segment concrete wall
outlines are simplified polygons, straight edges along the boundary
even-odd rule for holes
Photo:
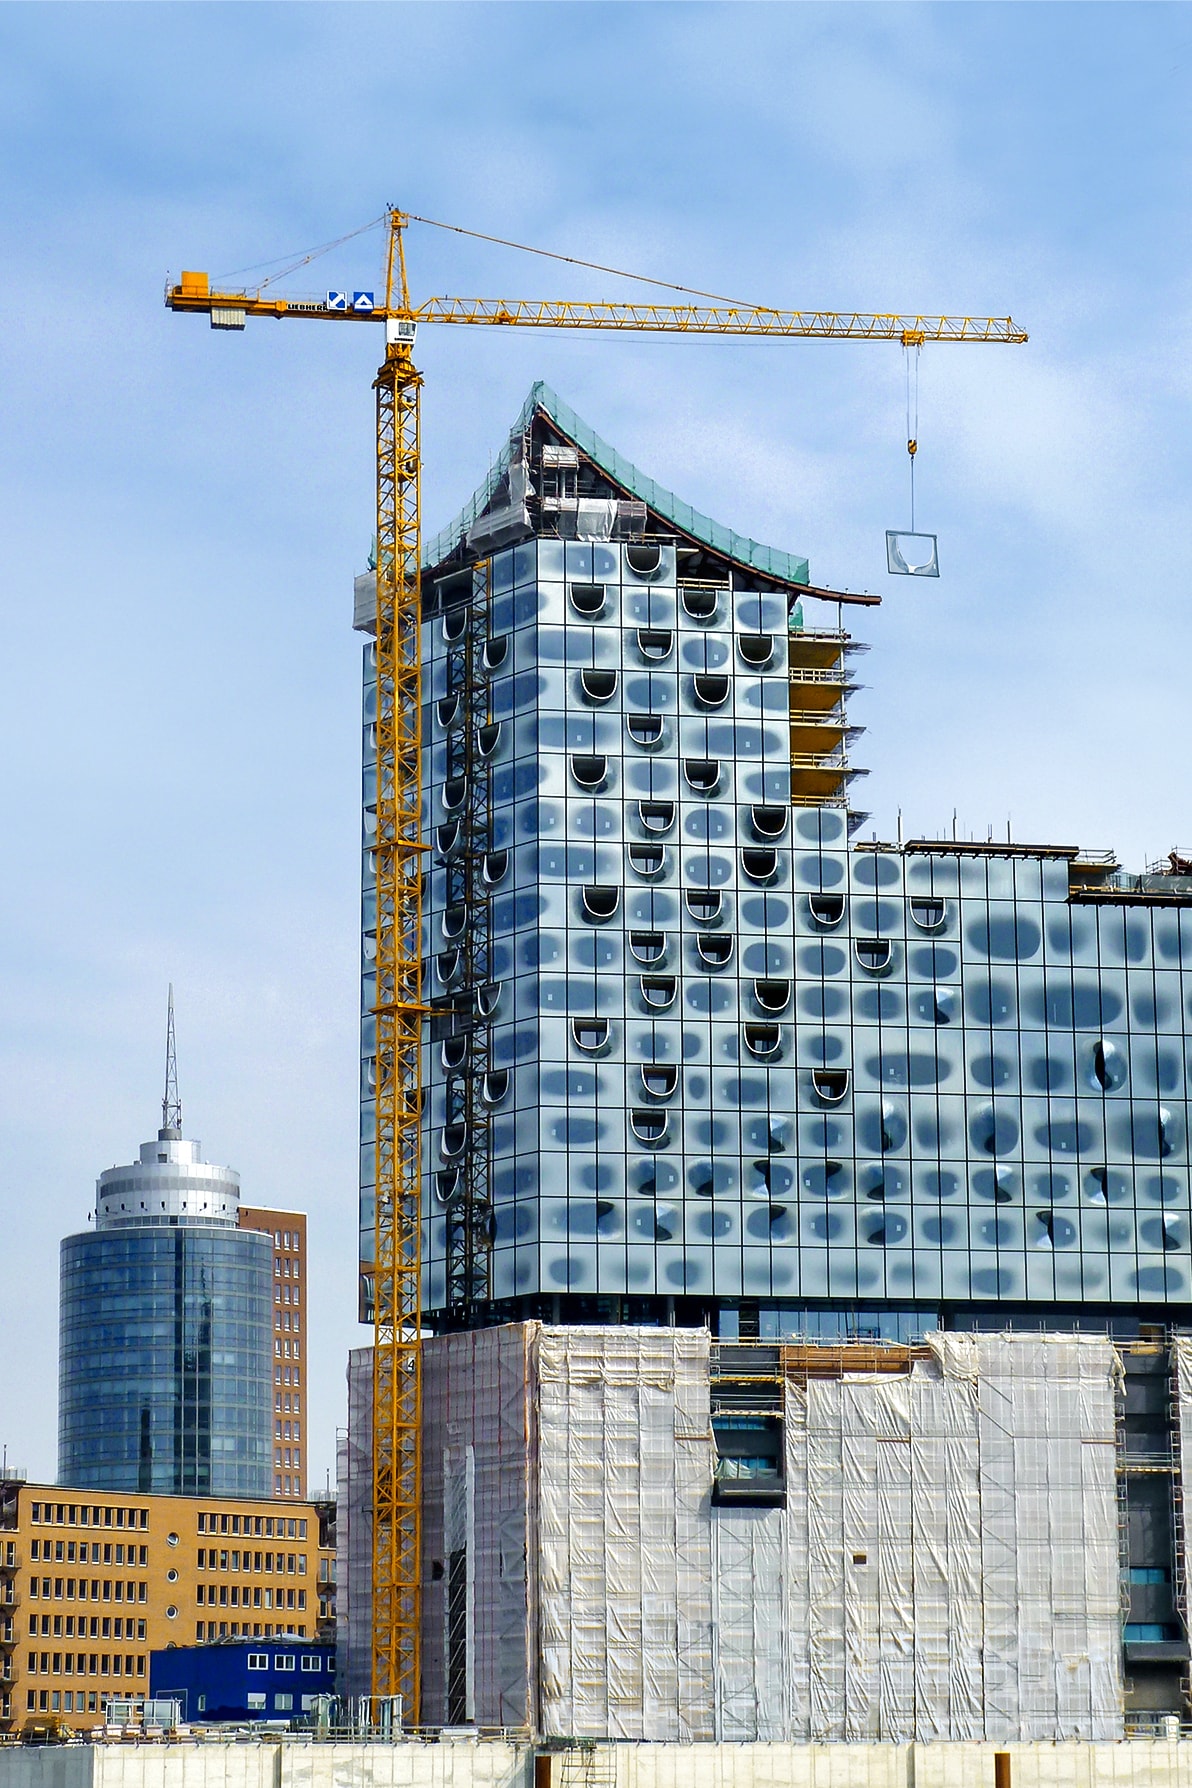
[[[534,1762],[529,1747],[500,1742],[447,1741],[435,1744],[413,1742],[391,1746],[339,1744],[283,1747],[275,1788],[531,1788]],[[159,1788],[155,1783],[97,1783],[94,1788]],[[175,1788],[175,1784],[162,1784],[160,1788]],[[188,1782],[176,1788],[193,1788]],[[250,1781],[243,1788],[257,1788]]]
[[[707,1744],[628,1743],[554,1753],[549,1760],[550,1788],[995,1788],[995,1755],[1009,1756],[1011,1788],[1192,1788],[1192,1741],[1130,1741],[1113,1744],[928,1744],[908,1745],[733,1743]],[[215,1743],[0,1749],[0,1788],[535,1788],[533,1748],[497,1742],[404,1743],[395,1745]]]
[[[686,1746],[655,1744],[610,1746],[616,1761],[615,1776],[600,1773],[599,1751],[590,1780],[610,1783],[610,1788],[995,1788],[995,1755],[1009,1755],[1011,1788],[1192,1788],[1192,1742],[1130,1741],[1115,1744],[995,1745],[954,1743],[905,1745],[728,1743]],[[559,1759],[553,1788],[580,1788],[584,1776]]]
[[[394,1745],[226,1743],[209,1741],[194,1743],[0,1748],[0,1788],[531,1788],[533,1763],[529,1748],[498,1742],[407,1743]]]

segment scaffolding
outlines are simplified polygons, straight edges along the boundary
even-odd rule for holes
[[[369,1695],[371,1680],[372,1612],[371,1590],[372,1530],[372,1348],[352,1349],[348,1363],[348,1427],[337,1436],[336,1615],[336,1684],[340,1695],[353,1698]]]
[[[712,1344],[705,1330],[525,1325],[447,1334],[426,1342],[424,1620],[425,1720],[533,1730],[545,1741],[868,1743],[1114,1740],[1124,1733],[1117,1469],[1119,1355],[1107,1337],[934,1334],[913,1345]],[[735,1457],[720,1428],[726,1415],[780,1446],[780,1461]],[[721,1473],[735,1465],[726,1497]]]
[[[1171,1415],[1173,1470],[1172,1474],[1173,1532],[1173,1586],[1176,1609],[1186,1634],[1192,1634],[1192,1612],[1189,1605],[1189,1555],[1192,1538],[1189,1533],[1190,1506],[1185,1486],[1192,1480],[1192,1334],[1175,1334],[1171,1340]],[[1186,1702],[1192,1701],[1192,1674],[1186,1666],[1181,1686]]]
[[[447,651],[446,692],[439,705],[447,753],[446,776],[460,795],[451,818],[436,831],[438,854],[446,869],[445,927],[448,915],[456,947],[451,956],[451,988],[434,1006],[430,1038],[438,1043],[445,1082],[445,1126],[455,1126],[462,1146],[438,1172],[436,1205],[447,1210],[447,1304],[453,1326],[469,1326],[490,1297],[493,1218],[491,1182],[492,1029],[491,892],[496,877],[491,844],[491,761],[501,732],[490,711],[491,636],[490,561],[482,560],[472,571],[460,573],[439,586],[456,598],[440,617]]]
[[[531,1551],[537,1530],[533,1473],[532,1330],[523,1324],[452,1333],[426,1342],[425,1525],[425,1614],[423,1640],[426,1719],[440,1724],[527,1729],[533,1724],[534,1656]]]
[[[848,723],[847,698],[858,686],[848,664],[852,655],[866,649],[842,629],[807,629],[802,626],[800,611],[796,609],[788,636],[790,705],[791,795],[795,806],[846,805],[850,782],[868,773],[849,762],[848,747],[864,730]]]
[[[542,1330],[537,1347],[544,1730],[614,1737],[710,1736],[723,1741],[882,1741],[1118,1737],[1122,1729],[1118,1545],[1115,1494],[1115,1352],[1106,1339],[932,1336],[924,1347],[758,1347],[759,1369],[751,1373],[744,1345],[701,1355],[698,1338],[653,1333]],[[784,1507],[717,1505],[706,1494],[718,1468],[712,1426],[724,1395],[757,1409],[778,1363],[785,1437]],[[682,1656],[689,1673],[682,1702],[673,1661]]]

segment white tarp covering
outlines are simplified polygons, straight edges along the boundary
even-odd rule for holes
[[[717,1680],[719,1736],[732,1740],[776,1738],[851,1740],[945,1736],[956,1740],[981,1731],[979,1497],[975,1387],[969,1376],[947,1376],[934,1361],[917,1363],[910,1375],[852,1375],[787,1383],[785,1401],[787,1505],[783,1511],[719,1509],[714,1514],[720,1572],[718,1658],[738,1657],[736,1683],[721,1666]],[[755,1632],[732,1638],[724,1629],[728,1606],[750,1610]],[[734,1561],[729,1547],[749,1535],[752,1558]]]
[[[372,1540],[372,1348],[367,1347],[351,1350],[348,1363],[348,1428],[337,1438],[336,1691],[342,1696],[357,1696],[371,1694],[372,1601],[371,1596]]]
[[[507,476],[508,500],[488,510],[472,524],[467,533],[467,544],[475,553],[492,552],[508,542],[523,536],[531,529],[526,506],[527,500],[534,494],[528,470],[524,462],[522,445],[520,441],[515,445]]]
[[[696,1331],[601,1328],[542,1328],[537,1338],[538,1414],[540,1725],[546,1735],[606,1735],[628,1739],[702,1739],[711,1737],[711,1459],[707,1333]]]
[[[1117,1737],[1122,1729],[1113,1347],[1101,1338],[938,1336],[909,1372],[790,1379],[785,1392],[787,1507],[713,1507],[703,1338],[670,1331],[543,1330],[539,1341],[541,1718],[546,1733],[647,1738],[710,1735],[726,1740],[878,1741]],[[697,1409],[690,1440],[679,1440],[677,1385]],[[686,1700],[678,1695],[680,1653],[689,1679]],[[675,1564],[682,1556],[690,1574],[680,1595]],[[710,1617],[711,1646],[698,1638]]]
[[[1122,1736],[1120,1577],[1115,1467],[1116,1352],[1103,1337],[935,1335],[906,1371],[841,1371],[841,1363],[790,1368],[783,1388],[786,1507],[714,1505],[708,1335],[700,1331],[526,1325],[429,1340],[425,1348],[424,1721],[446,1720],[449,1675],[479,1725],[530,1726],[546,1737],[848,1743],[1113,1739]],[[1192,1343],[1177,1343],[1177,1377],[1189,1408],[1181,1432],[1192,1460]],[[466,1567],[449,1666],[447,1576],[451,1553]]]
[[[1171,1343],[1172,1373],[1178,1450],[1177,1463],[1182,1494],[1177,1503],[1177,1516],[1179,1531],[1176,1537],[1177,1548],[1187,1574],[1189,1560],[1192,1556],[1192,1411],[1192,1335],[1175,1335]]]
[[[784,1737],[838,1741],[1114,1737],[1121,1733],[1120,1607],[1114,1437],[1115,1354],[1107,1340],[1078,1338],[936,1336],[930,1361],[917,1361],[909,1375],[855,1374],[788,1384],[786,1394],[787,1508],[773,1511],[716,1510],[718,1737],[737,1740]]]
[[[1122,1730],[1120,1565],[1116,1492],[1114,1395],[1120,1364],[1106,1339],[1072,1336],[1020,1337],[980,1343],[978,1384],[981,1497],[985,1736],[992,1739],[1113,1738]]]
[[[513,1325],[431,1339],[424,1345],[423,1722],[523,1728],[533,1724],[533,1680],[527,1554],[534,1494],[530,1394],[532,1325]],[[448,1591],[453,1553],[463,1568],[462,1620],[449,1621]],[[463,1684],[464,1706],[449,1703],[449,1683]]]
[[[1186,1583],[1192,1558],[1192,1335],[1178,1334],[1171,1338],[1172,1387],[1174,1406],[1176,1483],[1180,1492],[1175,1501],[1175,1518],[1177,1526],[1175,1537],[1176,1552]]]

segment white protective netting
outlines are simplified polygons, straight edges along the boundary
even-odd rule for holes
[[[934,1363],[918,1362],[908,1376],[854,1376],[808,1383],[801,1396],[793,1385],[788,1401],[789,1449],[809,1505],[806,1583],[806,1698],[796,1704],[792,1736],[858,1739],[972,1735],[981,1697],[973,1691],[971,1632],[977,1604],[977,1456],[973,1386],[967,1376],[950,1376]]]
[[[1183,1485],[1192,1484],[1192,1384],[1192,1334],[1178,1334],[1173,1336],[1171,1346],[1173,1389],[1175,1394],[1179,1452],[1178,1464]],[[1188,1493],[1185,1487],[1182,1499],[1184,1523],[1188,1521]],[[1188,1538],[1186,1527],[1181,1539],[1186,1549]]]
[[[713,1506],[706,1337],[679,1331],[543,1329],[538,1337],[539,1709],[544,1733],[658,1739],[890,1741],[1116,1738],[1122,1730],[1114,1387],[1118,1360],[1108,1340],[1094,1338],[937,1336],[911,1370],[790,1378],[785,1389],[786,1508]]]
[[[1116,1353],[1104,1337],[934,1335],[908,1371],[852,1372],[802,1356],[784,1385],[786,1507],[714,1505],[708,1335],[700,1331],[526,1325],[429,1340],[424,1355],[424,1721],[446,1721],[451,1682],[454,1712],[485,1726],[532,1727],[545,1736],[665,1741],[892,1742],[1117,1739],[1122,1731],[1119,1543],[1115,1472]],[[348,1693],[367,1659],[368,1350],[358,1352],[351,1369],[353,1425],[341,1474],[341,1582],[347,1581]],[[1189,1409],[1180,1429],[1192,1464],[1192,1343],[1177,1344],[1177,1379]],[[452,1555],[466,1557],[466,1595],[456,1602],[449,1657],[447,1589]]]
[[[1116,1490],[1115,1391],[1121,1367],[1109,1340],[1089,1336],[1020,1337],[980,1342],[978,1391],[980,1423],[985,1736],[992,1739],[1112,1738],[1122,1734],[1120,1559]]]
[[[348,1362],[348,1428],[337,1440],[337,1573],[336,1612],[337,1637],[336,1690],[341,1696],[359,1696],[371,1693],[372,1600],[371,1595],[372,1547],[372,1348],[352,1349]]]
[[[853,1374],[786,1386],[787,1508],[781,1511],[720,1509],[713,1514],[717,1568],[717,1735],[724,1738],[871,1741],[1117,1737],[1121,1732],[1120,1612],[1114,1433],[1115,1352],[1107,1341],[1090,1338],[935,1336],[930,1361],[916,1361],[909,1375]]]
[[[486,1727],[523,1728],[532,1723],[531,1603],[527,1560],[532,1506],[530,1356],[533,1325],[508,1326],[429,1339],[423,1349],[423,1560],[423,1721],[428,1724],[473,1722]],[[452,1554],[462,1563],[467,1586],[449,1633],[448,1588]],[[449,1702],[449,1681],[462,1685],[462,1706]]]
[[[707,1333],[694,1331],[593,1328],[541,1328],[537,1337],[540,1727],[547,1736],[600,1736],[644,1740],[691,1740],[712,1738],[712,1594],[709,1498],[712,1472]]]

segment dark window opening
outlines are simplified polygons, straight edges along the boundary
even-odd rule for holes
[[[679,1080],[679,1069],[677,1065],[665,1064],[646,1064],[641,1067],[640,1074],[643,1091],[650,1098],[663,1099],[671,1097],[677,1088]]]
[[[718,760],[689,759],[684,759],[684,772],[687,783],[695,792],[707,795],[713,794],[719,786],[721,778],[721,766]]]
[[[603,613],[606,605],[606,588],[604,584],[588,583],[572,583],[569,588],[570,603],[577,613],[589,618],[597,617]]]
[[[690,917],[698,923],[711,923],[721,916],[723,900],[719,890],[689,889],[685,893],[685,904]]]
[[[676,812],[675,803],[663,801],[641,801],[639,805],[639,819],[644,830],[663,835],[674,826]]]
[[[718,708],[727,701],[731,687],[729,678],[725,675],[704,673],[693,676],[693,692],[696,701],[705,708]]]
[[[571,758],[571,769],[574,780],[583,788],[597,789],[603,786],[607,778],[608,768],[607,757],[603,755],[573,754]]]
[[[742,634],[738,641],[738,647],[742,660],[753,668],[762,668],[769,664],[774,657],[775,645],[773,636],[766,634]]]
[[[636,633],[638,649],[642,657],[652,662],[660,662],[668,658],[673,648],[673,633],[668,630],[639,628]]]
[[[620,890],[615,885],[585,886],[582,891],[582,903],[584,916],[589,922],[596,923],[607,921],[616,915],[620,904]]]
[[[836,926],[842,921],[845,911],[845,896],[836,894],[821,893],[809,894],[808,901],[811,917],[819,924],[826,927]]]
[[[696,940],[697,952],[702,962],[709,967],[722,968],[732,960],[734,940],[730,935],[700,935]]]
[[[751,824],[756,835],[767,840],[776,840],[785,834],[788,821],[788,810],[780,806],[755,804],[751,809]]]
[[[719,591],[715,588],[691,586],[684,586],[681,592],[681,598],[684,610],[691,619],[703,622],[713,620],[717,614]]]
[[[586,1053],[595,1053],[605,1048],[609,1042],[610,1028],[608,1020],[600,1018],[577,1018],[572,1020],[572,1036],[576,1047]]]
[[[635,959],[644,964],[659,962],[664,958],[666,949],[666,939],[662,932],[632,931],[629,935],[630,950]]]
[[[616,692],[618,684],[618,673],[612,670],[587,668],[580,672],[581,688],[585,697],[592,703],[603,703],[612,699]]]
[[[813,1089],[817,1097],[824,1103],[833,1104],[840,1103],[847,1095],[850,1083],[850,1072],[845,1069],[830,1069],[823,1068],[812,1070],[811,1076]]]
[[[642,713],[631,713],[626,715],[626,727],[630,737],[637,745],[648,746],[659,743],[663,736],[663,718],[660,714]]]

